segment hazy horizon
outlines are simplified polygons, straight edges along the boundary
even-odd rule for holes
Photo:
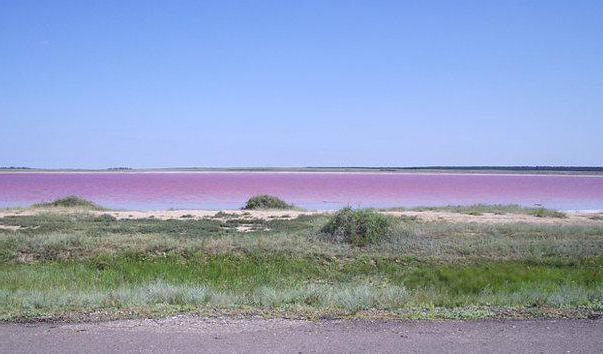
[[[223,171],[234,170],[292,170],[329,170],[351,170],[358,169],[377,170],[381,169],[386,170],[411,170],[415,169],[420,170],[465,170],[469,171],[474,170],[490,170],[488,169],[503,171],[507,170],[512,171],[593,171],[603,170],[603,166],[589,165],[591,166],[580,166],[562,165],[504,166],[482,165],[478,166],[470,165],[460,165],[456,166],[452,165],[440,166],[422,165],[424,166],[176,166],[172,167],[150,166],[138,167],[134,168],[126,166],[114,166],[90,168],[66,167],[49,168],[45,167],[15,166],[0,166],[0,170],[25,170],[58,171],[83,170],[100,171],[111,170],[115,171],[142,170],[198,170],[202,171],[207,170]]]
[[[70,2],[61,0],[43,3],[32,1],[2,1],[0,10],[0,166],[97,169],[123,166],[134,168],[218,167],[393,166],[603,166],[603,2],[533,1],[478,2],[310,1],[300,3],[268,1],[246,2]]]

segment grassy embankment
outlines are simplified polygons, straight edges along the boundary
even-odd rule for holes
[[[64,204],[55,212],[52,205],[45,205],[42,213],[26,216],[11,216],[0,219],[0,225],[21,227],[15,231],[0,228],[0,318],[6,320],[56,317],[71,318],[93,312],[103,317],[130,316],[158,316],[182,312],[262,313],[267,315],[306,316],[387,316],[417,318],[453,317],[462,318],[497,316],[591,316],[603,311],[603,223],[584,225],[503,224],[423,222],[413,218],[388,218],[386,231],[371,235],[367,242],[356,242],[358,235],[335,237],[327,233],[337,225],[329,215],[302,216],[292,220],[274,219],[262,220],[222,213],[219,218],[164,220],[151,219],[117,220],[108,215],[94,216],[78,206],[77,212],[66,213]],[[340,214],[341,223],[353,222],[355,233],[368,225],[385,226],[384,221],[368,213]],[[251,232],[239,232],[237,226],[248,226]]]

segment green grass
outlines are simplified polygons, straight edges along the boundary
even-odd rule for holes
[[[277,197],[269,195],[259,195],[253,197],[249,199],[243,209],[247,210],[262,209],[291,209],[295,208],[294,206],[289,204]]]
[[[152,313],[196,312],[217,309],[221,311],[253,311],[299,315],[357,315],[363,311],[382,311],[402,317],[479,317],[528,311],[546,312],[552,309],[565,315],[581,311],[592,313],[603,310],[603,224],[561,225],[533,224],[495,224],[427,222],[406,218],[388,218],[390,224],[387,232],[361,248],[322,237],[322,232],[330,219],[329,215],[302,216],[292,220],[275,219],[261,220],[230,214],[211,219],[182,218],[164,221],[156,219],[118,220],[106,214],[99,216],[80,211],[69,213],[46,212],[39,214],[0,218],[0,224],[22,227],[16,231],[0,229],[0,319],[60,317],[67,313],[103,312],[148,315]],[[254,231],[246,233],[236,231],[240,225],[252,225]]]
[[[398,208],[382,209],[385,210],[397,210],[404,211],[408,210],[413,211],[438,211],[451,212],[479,216],[487,213],[500,215],[507,214],[521,214],[541,217],[564,218],[568,216],[565,213],[558,211],[541,207],[525,207],[514,204],[495,204],[491,205],[485,204],[476,204],[467,206],[459,205],[438,206],[430,207],[417,207],[408,209],[406,208]]]
[[[381,258],[330,259],[296,256],[289,254],[269,254],[197,255],[186,258],[178,255],[152,256],[135,253],[127,253],[116,256],[99,256],[82,262],[63,261],[40,264],[16,264],[0,268],[0,311],[5,318],[35,314],[48,315],[69,311],[113,310],[162,304],[171,305],[185,309],[189,307],[278,309],[337,310],[350,313],[367,309],[400,311],[405,309],[483,307],[545,307],[566,308],[578,307],[601,310],[603,284],[600,260],[578,266],[556,265],[537,265],[521,262],[489,262],[481,264],[449,265],[403,261]]]

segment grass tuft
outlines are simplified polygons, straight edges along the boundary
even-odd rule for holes
[[[112,222],[117,220],[117,218],[109,214],[103,214],[101,215],[100,215],[95,218],[94,219],[95,222]]]
[[[531,209],[528,214],[538,217],[543,217],[562,218],[567,218],[567,215],[564,213],[559,211],[553,210],[548,209],[540,207],[540,208]]]
[[[378,242],[387,235],[391,227],[391,222],[390,218],[372,209],[362,209],[354,210],[348,207],[340,210],[334,215],[330,219],[322,228],[321,231],[329,236],[334,240],[340,242],[346,242],[356,246],[364,246]]]
[[[63,208],[76,208],[94,210],[104,210],[105,208],[99,205],[80,197],[73,195],[51,201],[42,203],[34,204],[33,207],[38,208],[54,208],[58,207]]]
[[[247,210],[260,209],[291,209],[295,207],[289,204],[277,197],[269,195],[259,195],[253,197],[249,199],[243,209]]]

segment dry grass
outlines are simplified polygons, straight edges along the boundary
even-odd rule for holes
[[[276,219],[264,220],[243,218],[158,220],[154,219],[116,220],[111,217],[96,216],[84,213],[76,214],[46,213],[37,215],[5,217],[1,223],[17,230],[0,230],[0,260],[11,262],[38,260],[54,260],[87,258],[104,253],[118,253],[125,250],[155,254],[162,254],[172,252],[180,254],[246,252],[291,252],[299,254],[334,256],[356,256],[360,254],[376,256],[399,257],[410,257],[424,260],[461,261],[488,260],[577,261],[603,254],[603,224],[572,225],[522,224],[496,224],[425,222],[407,218],[392,218],[392,228],[381,241],[358,248],[330,241],[320,236],[320,231],[327,222],[328,215],[303,216],[292,220]]]
[[[0,219],[2,224],[19,228],[15,230],[0,230],[0,318],[55,316],[68,311],[83,312],[99,310],[148,313],[154,309],[173,309],[177,311],[196,311],[207,308],[284,310],[296,312],[330,313],[336,310],[350,315],[367,309],[419,313],[427,309],[437,311],[468,311],[479,318],[494,308],[513,309],[583,309],[587,311],[603,311],[603,224],[593,221],[586,224],[498,224],[427,222],[407,217],[391,218],[391,229],[379,241],[360,247],[321,238],[319,234],[331,215],[325,214],[301,216],[294,219],[251,219],[246,215],[222,214],[219,218],[135,219],[117,219],[109,215],[79,211],[72,213],[44,212],[33,215],[10,216]],[[251,232],[238,232],[237,228],[246,225],[253,227]]]
[[[428,207],[402,208],[396,208],[380,209],[384,211],[425,211],[448,212],[465,214],[469,215],[478,216],[485,214],[493,214],[497,215],[514,214],[529,215],[538,217],[567,218],[566,214],[558,211],[541,207],[525,207],[514,204],[476,204],[472,205],[455,205]]]

